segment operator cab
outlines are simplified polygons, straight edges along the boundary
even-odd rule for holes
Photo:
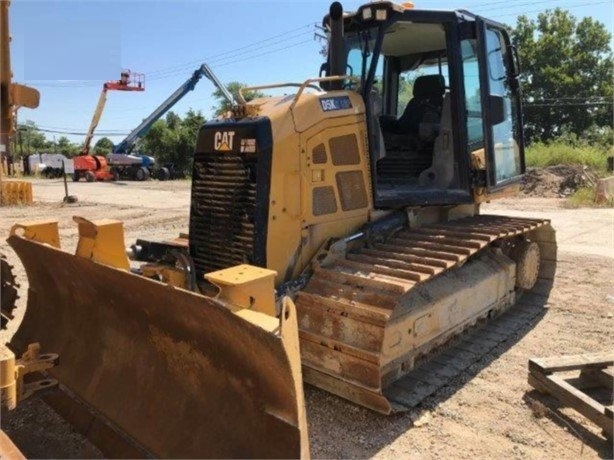
[[[524,170],[522,127],[516,60],[508,35],[503,26],[463,11],[424,11],[409,9],[386,1],[362,6],[356,13],[344,16],[345,69],[348,76],[345,87],[361,92],[366,106],[373,185],[374,201],[377,207],[391,207],[402,205],[451,204],[473,202],[476,189],[491,192],[518,182]],[[342,68],[329,57],[328,69]],[[331,49],[335,39],[331,33]]]

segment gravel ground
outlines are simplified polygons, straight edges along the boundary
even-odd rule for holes
[[[530,357],[612,350],[614,346],[614,287],[611,281],[614,258],[614,210],[604,209],[563,210],[560,199],[526,198],[500,201],[485,206],[483,212],[552,218],[559,243],[559,263],[556,282],[544,315],[535,325],[517,333],[514,339],[501,345],[467,372],[424,402],[421,408],[409,413],[387,417],[376,414],[312,387],[305,387],[312,457],[319,458],[471,458],[600,458],[612,458],[612,448],[600,435],[600,429],[570,409],[558,409],[553,400],[533,392],[527,383],[527,361]],[[124,220],[128,244],[138,237],[157,239],[170,238],[187,229],[189,204],[189,181],[103,184],[70,184],[70,193],[79,197],[77,205],[62,205],[63,187],[59,180],[35,181],[35,206],[0,208],[0,251],[8,256],[24,289],[26,284],[25,273],[5,241],[12,222],[53,217],[59,221],[63,248],[74,251],[77,240],[73,214],[93,219],[105,217]],[[1,426],[29,458],[101,458],[100,452],[70,427],[41,400],[36,398],[23,403],[14,411],[3,415]],[[24,299],[19,300],[16,320],[11,323],[11,330],[0,333],[0,339],[6,341],[17,326],[24,309]],[[542,417],[535,416],[531,408],[535,399],[555,410]]]

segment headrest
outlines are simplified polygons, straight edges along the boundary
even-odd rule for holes
[[[417,78],[414,83],[413,91],[413,95],[415,98],[422,99],[437,97],[442,97],[445,92],[445,78],[441,75],[425,75]]]

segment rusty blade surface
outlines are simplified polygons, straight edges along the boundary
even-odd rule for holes
[[[217,301],[84,259],[13,235],[8,241],[23,262],[29,281],[28,304],[23,322],[9,345],[16,353],[21,353],[30,342],[40,342],[44,348],[60,355],[60,365],[50,373],[117,428],[154,456],[190,458],[214,457],[219,458],[298,458],[301,453],[301,429],[307,428],[299,422],[303,401],[292,373],[289,355],[279,334],[267,331],[235,315]]]

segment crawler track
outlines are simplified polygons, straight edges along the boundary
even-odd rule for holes
[[[505,312],[499,317],[486,320],[468,331],[452,339],[450,344],[432,355],[430,359],[384,390],[384,394],[391,404],[394,412],[402,412],[418,405],[427,397],[435,393],[482,359],[500,345],[514,339],[520,331],[526,330],[537,320],[544,311],[543,306],[545,298],[539,295],[531,294],[522,297],[514,307]]]
[[[439,224],[403,229],[384,242],[347,253],[346,257],[317,268],[307,285],[297,296],[303,370],[306,381],[379,412],[386,413],[405,410],[415,405],[479,359],[515,332],[520,324],[530,322],[527,307],[518,308],[489,324],[488,329],[465,333],[487,317],[499,315],[513,304],[520,291],[512,289],[515,274],[511,275],[512,288],[502,292],[501,281],[511,270],[501,268],[502,262],[516,266],[496,248],[523,238],[539,244],[541,256],[538,280],[530,296],[547,296],[555,273],[556,249],[555,233],[548,220],[480,215]],[[454,301],[428,303],[434,293],[443,289],[458,294]],[[501,271],[501,277],[481,284],[474,282],[473,272],[487,273]],[[435,355],[445,345],[445,352],[419,366],[418,362]],[[492,299],[482,300],[488,290],[494,292]],[[450,344],[453,339],[461,335],[459,344]]]

